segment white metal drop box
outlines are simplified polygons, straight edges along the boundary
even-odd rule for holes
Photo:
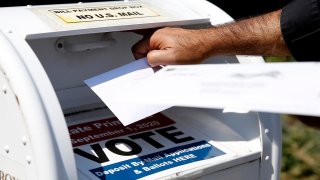
[[[138,1],[122,1],[41,6],[33,6],[0,8],[0,140],[0,180],[14,180],[111,179],[181,179],[274,180],[279,178],[279,163],[281,155],[281,129],[278,115],[257,113],[223,113],[222,110],[186,108],[173,108],[129,126],[122,126],[102,102],[82,81],[86,79],[128,63],[134,59],[130,48],[142,37],[131,30],[155,28],[167,26],[182,26],[190,28],[201,28],[233,20],[225,12],[205,0],[140,0]],[[212,57],[207,63],[264,63],[261,57]]]

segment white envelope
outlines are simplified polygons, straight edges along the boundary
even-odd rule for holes
[[[137,102],[127,101],[129,102],[118,101],[118,96],[128,97],[132,97],[136,95],[131,91],[132,86],[133,87],[154,75],[154,70],[148,64],[146,58],[144,58],[102,74],[89,79],[85,80],[85,82],[100,98],[108,107],[122,123],[124,125],[128,125],[144,118],[171,107],[170,105],[153,105]]]

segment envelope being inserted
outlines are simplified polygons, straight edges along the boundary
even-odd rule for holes
[[[320,82],[317,77],[320,77],[320,63],[312,62],[288,62],[286,63],[246,64],[213,64],[191,65],[169,65],[163,68],[151,77],[145,80],[140,84],[131,88],[131,91],[136,95],[133,97],[126,97],[124,96],[116,98],[118,102],[126,102],[155,103],[163,105],[170,105],[188,107],[224,109],[224,112],[233,112],[244,113],[250,111],[256,111],[276,113],[295,114],[301,115],[320,116]]]
[[[169,65],[154,73],[153,69],[147,64],[146,59],[143,59],[88,80],[86,82],[99,96],[122,122],[125,125],[129,124],[166,109],[172,106],[178,106],[204,108],[213,108],[224,109],[224,112],[243,112],[254,111],[320,116],[320,83],[317,79],[320,75],[320,63],[290,63],[242,64],[178,65]]]
[[[130,91],[131,87],[136,85],[148,78],[154,75],[154,69],[149,66],[147,62],[146,57],[128,64],[105,73],[99,75],[89,79],[85,80],[85,82],[100,98],[124,125],[128,125],[144,118],[171,107],[167,105],[155,105],[131,102],[125,103],[121,100],[120,104],[117,98],[122,95],[126,97],[134,96],[135,94]]]

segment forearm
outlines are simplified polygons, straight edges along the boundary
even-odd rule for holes
[[[198,35],[199,40],[202,41],[203,47],[207,49],[207,56],[222,55],[234,55],[238,54],[245,55],[259,55],[282,56],[289,56],[290,54],[286,46],[281,33],[280,22],[280,18],[281,10],[279,10],[274,12],[259,16],[231,23],[222,25],[208,29],[196,30]]]
[[[280,18],[281,10],[260,16],[226,24],[206,29],[192,30],[177,28],[163,28],[156,31],[150,36],[146,37],[133,46],[133,53],[136,58],[147,56],[149,64],[153,66],[173,64],[195,64],[200,63],[210,56],[223,55],[260,55],[283,56],[288,56],[290,54],[286,46],[281,33],[280,22]]]

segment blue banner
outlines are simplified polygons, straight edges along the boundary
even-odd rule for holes
[[[108,179],[108,180],[131,179],[137,179],[172,168],[182,165],[194,162],[219,156],[225,154],[225,153],[212,145],[205,141],[202,141],[190,144],[173,148],[143,156],[120,162],[102,167],[89,170],[97,177],[102,180]]]

